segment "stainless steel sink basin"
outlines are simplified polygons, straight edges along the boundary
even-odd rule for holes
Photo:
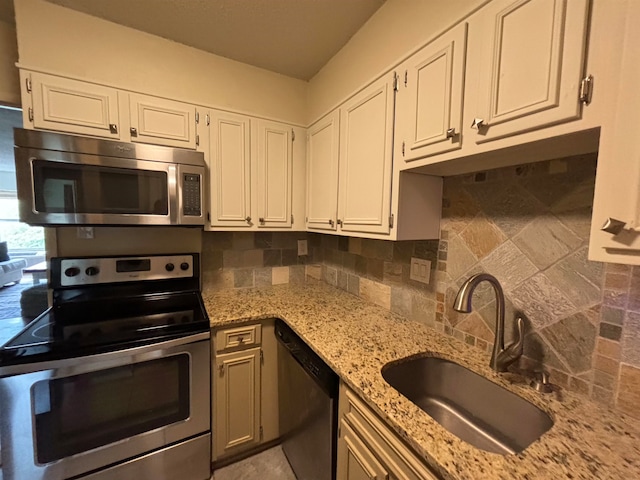
[[[382,368],[382,376],[388,383],[429,415],[446,429],[468,443],[482,450],[505,455],[522,451],[551,428],[553,422],[547,414],[531,403],[498,385],[454,362],[434,357],[417,357],[390,363]]]

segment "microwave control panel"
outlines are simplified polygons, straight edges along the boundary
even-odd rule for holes
[[[199,174],[189,173],[183,173],[182,178],[182,196],[183,216],[192,216],[201,217],[201,177]]]

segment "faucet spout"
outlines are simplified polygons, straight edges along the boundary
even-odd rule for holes
[[[462,313],[470,313],[472,310],[472,295],[475,289],[481,282],[486,281],[492,286],[496,296],[496,322],[494,344],[490,362],[490,367],[496,371],[501,372],[506,372],[509,365],[516,361],[522,355],[524,338],[523,331],[523,320],[519,317],[516,322],[517,334],[516,341],[505,348],[504,341],[504,319],[505,303],[503,290],[498,280],[492,275],[485,273],[481,273],[472,276],[464,282],[459,291],[454,302],[453,308]]]

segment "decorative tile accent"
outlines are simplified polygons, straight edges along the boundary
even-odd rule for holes
[[[469,249],[480,261],[507,239],[505,235],[498,229],[483,215],[477,215],[460,234],[460,237]]]
[[[548,327],[543,329],[543,333],[550,345],[562,357],[573,373],[580,373],[591,369],[591,356],[595,346],[596,330],[587,317],[581,313],[576,314],[565,318]]]
[[[588,248],[585,246],[547,270],[546,275],[572,302],[579,309],[599,303],[601,299],[601,288],[599,287],[602,283],[603,273],[602,264],[597,262],[592,262],[587,259]]]
[[[495,276],[500,281],[505,292],[509,292],[513,290],[520,284],[536,273],[538,270],[535,266],[515,245],[512,241],[508,240],[495,250],[481,262],[482,267],[489,273]]]
[[[390,310],[391,304],[391,287],[365,278],[361,278],[359,284],[359,296],[388,310]]]
[[[616,341],[620,341],[622,334],[622,327],[605,323],[600,324],[599,336],[604,338]]]
[[[542,328],[553,323],[570,314],[575,308],[568,299],[543,273],[539,273],[525,282],[519,287],[513,291],[512,298],[515,306],[525,312],[535,328]]]
[[[624,412],[637,418],[640,418],[640,368],[636,368],[631,365],[621,365],[620,373],[619,392],[617,398],[617,406]]]
[[[621,346],[619,342],[612,341],[601,337],[597,338],[596,351],[597,353],[606,357],[617,360],[620,360],[621,356]]]
[[[622,332],[622,337],[621,341],[622,351],[621,358],[623,362],[635,366],[640,367],[640,314],[633,312],[628,312]]]
[[[563,257],[576,249],[582,243],[581,239],[559,221],[556,217],[549,215],[544,215],[536,218],[530,223],[519,233],[513,237],[513,241],[518,248],[540,269],[544,269]]]
[[[289,283],[289,274],[290,272],[289,267],[274,267],[272,270],[272,284],[274,285],[285,284]]]

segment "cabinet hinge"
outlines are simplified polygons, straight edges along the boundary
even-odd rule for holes
[[[28,118],[30,122],[33,122],[34,120],[34,115],[33,108],[29,107],[28,110]]]
[[[389,217],[389,228],[393,228],[394,224],[394,216],[392,213]]]
[[[594,79],[592,75],[589,75],[581,81],[579,97],[579,101],[585,105],[589,105],[591,101],[593,92],[593,83]]]
[[[32,91],[32,82],[30,74],[26,79],[26,88],[27,92],[31,93]]]
[[[260,351],[260,360],[261,364],[264,364],[264,354],[262,348]]]
[[[291,133],[292,137],[292,141],[295,141],[296,135],[295,136],[295,132],[292,128]]]
[[[407,87],[408,83],[408,72],[409,71],[405,70],[404,79],[404,86]]]
[[[197,134],[196,137],[196,146],[199,146],[200,142],[199,141],[199,134]]]
[[[264,437],[264,433],[263,426],[260,426],[259,429],[259,435],[260,441],[262,441]]]
[[[224,369],[225,371],[224,364],[220,364],[218,367],[219,373],[220,376],[224,375]]]
[[[402,145],[402,149],[401,147],[403,158],[405,155],[405,143],[403,140]]]
[[[294,221],[294,216],[295,215],[291,214],[291,222],[293,225]]]
[[[210,223],[211,219],[210,212],[207,212],[207,221],[209,221]]]
[[[210,124],[210,116],[207,112],[206,117],[206,125],[209,126]]]
[[[197,110],[195,113],[195,118],[196,124],[199,124],[199,113]]]
[[[398,91],[398,76],[396,72],[394,72],[393,85],[393,89],[394,91]]]

